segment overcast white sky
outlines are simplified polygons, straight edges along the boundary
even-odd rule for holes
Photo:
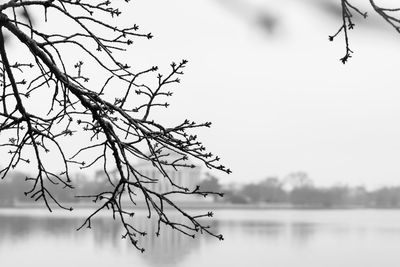
[[[400,95],[398,70],[400,59],[400,36],[373,13],[363,0],[353,1],[371,14],[370,18],[356,25],[356,29],[350,33],[351,47],[355,53],[348,64],[342,65],[339,59],[343,56],[345,49],[342,35],[334,42],[328,42],[328,35],[335,33],[340,25],[340,19],[335,15],[340,1],[330,0],[190,0],[135,0],[130,3],[125,11],[125,20],[139,25],[144,32],[150,31],[156,36],[152,41],[137,40],[128,55],[130,63],[134,66],[145,66],[158,65],[167,68],[170,62],[188,58],[190,63],[180,86],[176,87],[174,97],[170,99],[171,107],[158,115],[167,123],[177,123],[186,118],[198,121],[213,121],[213,128],[200,132],[199,136],[211,151],[221,156],[224,164],[233,169],[233,175],[216,174],[224,183],[256,181],[271,176],[283,178],[291,172],[302,171],[307,172],[317,185],[331,185],[339,182],[351,185],[365,184],[369,187],[400,184]]]
[[[190,64],[181,86],[177,91],[165,120],[190,117],[198,121],[210,120],[214,123],[211,129],[200,133],[204,143],[214,152],[222,156],[223,161],[233,169],[233,175],[220,175],[224,182],[244,182],[255,181],[270,176],[278,176],[282,178],[291,172],[304,170],[318,185],[328,185],[340,182],[352,185],[361,184],[373,187],[385,184],[400,184],[400,93],[398,72],[400,59],[399,46],[400,36],[380,20],[365,3],[360,6],[370,13],[370,18],[363,23],[359,23],[351,34],[351,48],[356,52],[348,64],[342,65],[339,60],[343,55],[345,47],[341,36],[333,43],[328,41],[328,35],[333,34],[341,24],[333,7],[340,1],[287,0],[283,1],[231,0],[168,0],[134,1],[131,18],[145,29],[151,30],[157,36],[152,42],[139,43],[136,52],[142,56],[143,62],[153,61],[157,64],[183,58],[189,59]],[[259,14],[266,14],[266,27],[256,19]]]

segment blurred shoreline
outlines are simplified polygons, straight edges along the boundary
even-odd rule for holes
[[[352,187],[345,185],[336,185],[329,187],[317,187],[305,172],[296,172],[283,179],[276,177],[269,177],[256,183],[222,185],[217,177],[210,175],[200,181],[197,187],[203,192],[222,192],[218,194],[207,193],[207,197],[195,196],[184,198],[171,198],[181,209],[243,209],[334,209],[400,209],[400,186],[387,186],[372,190],[369,190],[363,186]],[[85,177],[76,177],[73,189],[68,190],[54,186],[50,188],[52,196],[65,208],[93,208],[100,207],[104,200],[88,198],[79,196],[95,196],[100,192],[107,192],[113,189],[104,177],[99,177],[92,179]],[[42,200],[36,201],[22,193],[30,190],[31,185],[25,181],[26,174],[20,173],[13,173],[9,179],[0,185],[0,207],[13,208],[47,208]],[[131,209],[147,209],[146,204],[140,196],[135,201],[138,205],[134,205],[127,199],[122,199],[122,205]],[[51,202],[51,208],[58,208],[57,203]]]
[[[203,202],[184,202],[179,204],[179,207],[183,209],[196,210],[205,210],[209,209],[218,210],[341,210],[358,209],[363,210],[367,209],[378,210],[395,210],[400,209],[399,207],[381,207],[373,206],[351,205],[341,205],[328,207],[321,205],[295,205],[288,203],[278,203],[270,204],[266,203],[258,204],[241,204],[225,203]],[[44,203],[16,203],[13,205],[0,205],[0,210],[5,209],[47,209]],[[74,210],[79,209],[93,209],[97,208],[102,204],[98,204],[87,202],[79,202],[77,203],[62,203],[66,207],[72,207]],[[144,202],[131,207],[133,209],[147,210],[147,208]],[[63,209],[57,206],[51,206],[52,210],[61,210]],[[165,208],[170,210],[175,208],[166,206]]]

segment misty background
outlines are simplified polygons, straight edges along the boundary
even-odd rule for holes
[[[171,120],[189,117],[197,121],[211,120],[214,127],[199,134],[207,147],[214,153],[220,155],[224,163],[233,169],[233,175],[221,176],[223,183],[257,181],[270,176],[283,177],[289,173],[297,171],[307,172],[317,185],[332,185],[338,183],[353,185],[365,185],[371,189],[384,185],[399,185],[400,171],[397,162],[400,152],[400,127],[398,123],[400,115],[400,93],[398,89],[399,79],[396,65],[399,61],[398,44],[400,36],[370,9],[366,0],[351,2],[370,15],[367,19],[355,18],[356,26],[350,33],[350,45],[355,54],[345,66],[338,60],[344,55],[345,47],[343,36],[336,38],[334,42],[328,42],[328,36],[334,34],[341,25],[339,1],[329,0],[320,1],[304,0],[267,1],[248,0],[181,1],[135,1],[132,16],[144,27],[154,33],[155,39],[149,42],[139,42],[139,48],[135,49],[135,60],[158,63],[187,58],[190,63],[182,80],[182,86],[177,89],[164,120]],[[392,6],[397,1],[381,1],[380,4]]]
[[[166,71],[171,61],[190,60],[181,84],[176,87],[168,109],[156,113],[159,120],[173,124],[187,118],[197,121],[213,121],[213,128],[199,131],[198,135],[208,149],[221,157],[223,164],[234,170],[230,176],[202,169],[204,179],[201,186],[224,190],[224,199],[212,199],[188,211],[196,213],[215,209],[215,218],[208,219],[211,227],[225,236],[223,243],[207,236],[192,239],[165,228],[159,239],[152,234],[156,223],[146,219],[146,211],[137,209],[134,221],[149,230],[149,235],[140,241],[148,251],[142,255],[121,237],[122,229],[105,213],[94,219],[93,230],[76,231],[93,207],[74,198],[64,191],[56,192],[57,196],[67,203],[74,202],[79,208],[71,213],[57,210],[50,214],[38,204],[27,203],[21,191],[24,173],[31,171],[28,166],[2,181],[0,189],[0,258],[3,266],[83,266],[133,265],[138,266],[300,266],[343,266],[347,267],[398,266],[398,251],[400,236],[400,216],[398,210],[400,203],[400,171],[398,160],[400,153],[400,95],[398,69],[400,36],[370,9],[366,1],[356,0],[351,3],[370,14],[367,19],[355,18],[356,26],[350,33],[350,45],[355,54],[345,66],[339,60],[345,53],[344,38],[340,36],[330,43],[327,36],[334,34],[341,25],[339,0],[191,0],[135,0],[128,4],[119,22],[127,24],[137,23],[145,33],[149,31],[155,36],[153,40],[135,40],[129,59],[139,70],[156,64]],[[102,187],[94,171],[73,176],[82,183],[79,194]],[[378,4],[393,7],[398,1],[381,0]],[[57,26],[49,24],[49,30]]]
[[[116,21],[122,25],[138,24],[142,32],[151,32],[154,36],[153,40],[136,39],[129,53],[129,62],[138,69],[144,69],[157,64],[161,72],[166,71],[172,61],[190,60],[181,84],[173,88],[174,93],[167,110],[159,109],[156,118],[171,125],[187,118],[198,122],[212,121],[212,128],[198,131],[198,135],[208,150],[222,157],[222,163],[234,171],[231,175],[215,173],[223,184],[257,182],[271,176],[283,179],[292,172],[305,172],[319,186],[330,186],[341,184],[352,186],[364,186],[372,190],[384,186],[399,186],[400,169],[397,163],[400,153],[400,97],[398,69],[396,65],[400,60],[398,51],[399,35],[373,11],[366,1],[357,0],[351,2],[369,15],[367,19],[355,16],[356,29],[349,31],[350,47],[355,53],[345,66],[339,60],[345,53],[344,37],[340,35],[331,43],[327,36],[334,34],[341,25],[340,2],[333,0],[285,0],[281,1],[257,0],[197,0],[193,1],[173,0],[138,1],[121,5],[122,16]],[[390,7],[397,5],[395,0],[382,0],[377,4]],[[84,143],[84,139],[75,138],[71,144]],[[49,30],[55,30],[56,24],[46,24]],[[34,167],[24,165],[24,170]],[[95,169],[87,175],[94,175]]]

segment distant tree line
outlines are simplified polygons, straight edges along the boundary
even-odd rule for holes
[[[210,175],[200,184],[200,187],[209,190],[221,190],[225,193],[225,197],[216,201],[238,204],[256,204],[260,205],[267,204],[278,206],[313,208],[339,208],[354,207],[377,208],[400,208],[400,186],[384,187],[368,191],[364,186],[352,187],[344,185],[339,185],[328,187],[319,187],[315,186],[310,178],[303,172],[289,174],[285,179],[280,179],[276,177],[269,177],[257,183],[250,183],[240,186],[223,187],[219,182],[217,178]]]
[[[221,185],[218,178],[209,174],[201,182],[199,186],[202,191],[220,192],[224,192],[224,197],[222,198],[212,195],[214,201],[222,203],[244,204],[255,205],[270,205],[278,207],[330,208],[353,207],[380,208],[400,208],[400,186],[385,187],[368,191],[364,186],[352,187],[344,185],[339,185],[328,187],[319,187],[315,186],[312,180],[303,172],[298,172],[288,175],[285,179],[280,179],[276,177],[269,177],[259,182],[246,184],[242,185],[226,186]],[[89,177],[79,174],[72,177],[75,186],[73,189],[60,187],[54,184],[55,197],[62,202],[77,202],[90,201],[86,198],[81,198],[78,196],[85,196],[94,194],[96,192],[110,190],[110,186],[105,176],[97,172],[93,177]],[[11,206],[16,203],[27,203],[36,201],[35,197],[25,196],[24,192],[30,189],[29,181],[25,181],[27,174],[20,172],[12,172],[8,178],[0,182],[0,206]]]

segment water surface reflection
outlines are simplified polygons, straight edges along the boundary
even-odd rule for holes
[[[34,266],[65,266],[89,264],[89,266],[105,266],[120,264],[140,266],[209,266],[285,266],[346,266],[398,266],[397,251],[400,244],[400,212],[394,211],[221,211],[219,217],[209,222],[216,232],[222,232],[226,238],[224,242],[205,236],[193,239],[166,228],[159,237],[155,237],[156,222],[147,220],[144,213],[137,215],[135,224],[150,233],[139,241],[147,249],[143,255],[137,251],[125,240],[120,239],[123,232],[119,224],[107,217],[99,217],[93,221],[93,229],[80,231],[75,230],[83,221],[85,213],[72,215],[66,214],[49,214],[45,211],[15,211],[11,213],[0,210],[0,256],[2,260],[2,266],[20,266],[25,263]]]

